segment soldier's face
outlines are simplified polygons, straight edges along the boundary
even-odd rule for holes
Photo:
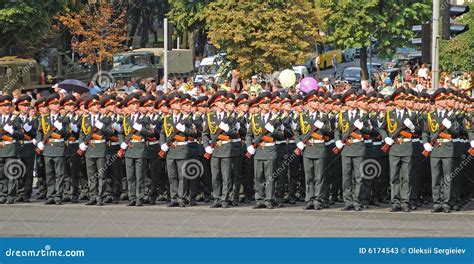
[[[27,114],[29,112],[30,108],[28,106],[20,105],[18,107],[21,114]]]
[[[281,105],[282,110],[286,111],[290,111],[291,109],[291,104],[288,102],[284,103]]]
[[[97,104],[95,104],[91,106],[90,105],[89,109],[91,112],[96,113],[99,111],[99,105]]]
[[[218,110],[223,110],[225,106],[225,103],[221,101],[219,101],[215,103],[215,107],[216,106]]]
[[[11,113],[10,112],[10,106],[8,105],[2,105],[1,107],[0,105],[0,110],[2,113],[3,114]]]
[[[348,101],[347,100],[346,105],[352,108],[356,108],[357,103],[354,101]]]
[[[406,107],[411,108],[411,110],[414,106],[414,101],[409,100],[405,102]]]
[[[55,112],[59,111],[60,106],[59,105],[58,103],[55,103],[51,104],[48,106],[51,111],[57,111]]]
[[[270,107],[270,104],[268,103],[262,103],[259,105],[262,110],[269,111]]]
[[[446,106],[453,108],[454,108],[455,104],[455,101],[450,99],[451,100],[446,100]]]
[[[133,113],[137,112],[139,108],[139,105],[137,104],[133,104],[129,106],[129,110]]]
[[[191,105],[189,104],[183,104],[181,108],[182,110],[183,111],[187,113],[190,113],[191,109]]]

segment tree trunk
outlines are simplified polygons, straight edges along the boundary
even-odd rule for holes
[[[366,47],[362,47],[361,49],[360,47],[360,60],[361,76],[361,80],[368,80],[369,77],[367,63],[367,49]]]
[[[195,33],[194,31],[189,33],[190,34],[189,41],[189,50],[190,48],[192,52],[193,60],[194,60],[196,56],[195,51]]]

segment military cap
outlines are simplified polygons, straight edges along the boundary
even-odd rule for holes
[[[148,95],[140,97],[139,106],[142,107],[148,107],[153,106],[155,99],[153,95]]]
[[[50,94],[47,98],[46,101],[46,105],[48,106],[52,104],[57,104],[55,103],[59,104],[60,100],[60,95],[56,93],[52,93],[54,94]]]
[[[304,98],[304,102],[306,103],[312,101],[316,101],[320,100],[318,98],[318,92],[316,90],[312,90],[308,92]]]
[[[238,95],[235,101],[235,105],[237,106],[243,104],[248,104],[248,98],[249,98],[248,94],[242,94]]]
[[[154,106],[157,110],[158,109],[166,104],[166,96],[162,95],[162,96],[157,97],[155,101]]]
[[[375,92],[369,92],[371,93],[367,93],[367,103],[373,103],[377,102],[377,96]]]
[[[283,94],[282,96],[281,94],[281,99],[280,103],[283,104],[289,102],[291,105],[292,100],[291,96],[288,94]]]
[[[392,101],[397,100],[404,100],[406,99],[406,95],[405,90],[403,87],[401,87],[397,89],[392,93],[391,98]]]
[[[248,101],[249,107],[254,107],[258,106],[256,98],[254,98]]]
[[[196,106],[203,107],[207,107],[208,105],[207,101],[209,100],[208,96],[200,96],[195,100],[194,105]]]
[[[227,97],[227,92],[223,90],[218,90],[209,100],[209,106],[213,107],[215,103],[218,102],[225,102],[227,100],[226,95]]]
[[[258,95],[256,99],[257,99],[257,104],[265,104],[270,103],[271,95],[271,93],[267,91],[263,91],[265,92],[262,92]]]
[[[90,96],[86,99],[85,104],[85,109],[90,109],[88,108],[94,105],[100,105],[99,96],[96,94]]]
[[[132,93],[128,95],[126,95],[128,96],[124,99],[122,107],[128,106],[134,104],[138,104],[140,100],[140,95],[136,93]]]
[[[181,97],[181,103],[184,104],[192,104],[193,102],[190,95],[188,94],[183,94]]]
[[[339,94],[335,94],[331,96],[332,102],[334,105],[338,105],[342,104],[342,98],[341,100],[342,96]]]
[[[433,103],[434,101],[446,99],[446,89],[444,88],[439,88],[433,93],[432,98]]]
[[[36,107],[45,107],[46,105],[46,101],[47,97],[43,97],[39,98],[37,101],[36,99],[35,106]]]
[[[303,99],[301,95],[299,94],[297,94],[293,96],[292,99],[292,106],[297,106],[302,104],[303,103]]]
[[[366,101],[367,99],[367,92],[365,90],[361,89],[356,92],[356,101]]]
[[[275,104],[280,102],[281,101],[280,94],[279,92],[275,92],[271,94],[271,99],[270,103]]]
[[[116,105],[116,96],[114,95],[105,95],[107,96],[103,96],[100,100],[100,103],[101,107],[106,107],[112,105]]]
[[[16,103],[17,107],[19,105],[30,106],[31,104],[32,98],[30,96],[26,95],[23,95],[21,96],[17,99],[15,103]]]
[[[233,104],[235,100],[235,95],[233,93],[229,92],[228,92],[226,96],[226,103],[229,104],[229,103]]]
[[[72,95],[67,95],[62,99],[60,101],[60,106],[73,105],[77,104],[76,103],[76,97],[75,97]]]
[[[2,106],[11,105],[13,100],[13,97],[7,94],[8,95],[0,95],[0,106]]]
[[[356,95],[354,90],[352,89],[350,89],[344,93],[342,97],[343,104],[344,103],[345,103],[349,101],[352,101],[356,99]]]

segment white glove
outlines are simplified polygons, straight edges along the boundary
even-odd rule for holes
[[[205,152],[209,154],[212,154],[214,149],[210,146],[208,146],[205,148]]]
[[[433,148],[430,143],[424,143],[423,146],[426,151],[430,152],[434,149]]]
[[[248,152],[252,155],[256,154],[255,153],[255,148],[252,146],[248,146],[247,148],[247,152]]]
[[[449,129],[451,127],[452,123],[451,121],[445,118],[444,118],[442,122],[443,126],[447,129]]]
[[[99,129],[102,129],[103,125],[104,124],[100,121],[98,119],[95,123],[95,127]]]
[[[340,140],[337,140],[335,143],[335,144],[338,149],[342,149],[344,147],[344,143]]]
[[[44,146],[45,147],[43,143],[43,142],[40,141],[37,145],[37,146],[40,150],[44,150]]]
[[[247,130],[249,129],[250,125],[249,123],[245,123],[247,124],[245,125]]]
[[[122,144],[121,142],[120,148],[124,150],[126,150],[128,148],[128,144],[124,142]]]
[[[297,123],[293,122],[292,123],[292,128],[295,129],[296,129],[297,125]]]
[[[10,134],[13,134],[14,133],[13,126],[9,124],[7,124],[2,128]]]
[[[37,140],[35,139],[33,139],[32,142],[36,147],[37,144]]]
[[[321,129],[324,125],[324,123],[318,120],[314,123],[314,127],[315,126],[319,129]]]
[[[219,128],[226,132],[230,131],[228,130],[230,129],[228,124],[222,122],[219,124]]]
[[[394,140],[392,138],[388,137],[387,136],[384,140],[385,143],[391,146],[392,145],[394,144]]]
[[[185,130],[185,125],[184,125],[180,123],[179,122],[176,126],[176,127],[180,132],[184,132]]]
[[[141,131],[143,127],[143,125],[138,123],[134,123],[133,128],[137,131]]]
[[[409,128],[409,129],[413,131],[414,129],[415,131],[415,127],[414,125],[410,119],[406,118],[404,121],[404,125]]]
[[[116,130],[120,132],[121,130],[121,126],[117,123],[113,123],[113,128]]]
[[[354,122],[354,126],[359,129],[362,129],[363,125],[363,123],[358,119]]]
[[[75,132],[79,131],[78,130],[78,128],[77,124],[73,123],[71,123],[71,129]]]
[[[274,129],[274,126],[269,123],[268,122],[265,126],[265,129],[271,133],[273,133]]]
[[[239,130],[240,130],[240,126],[241,127],[239,122],[237,122],[236,125],[236,129]]]
[[[26,123],[23,125],[23,127],[26,132],[29,132],[31,130],[32,126],[30,124]]]
[[[474,148],[474,140],[471,140],[470,143],[471,148]]]
[[[297,143],[297,147],[301,150],[303,150],[305,148],[305,144],[304,143],[300,141],[300,142]]]
[[[54,123],[54,127],[55,126],[57,130],[62,130],[62,123],[60,123],[60,122],[56,120]]]
[[[161,149],[162,151],[167,152],[169,149],[168,145],[165,143],[161,145]]]
[[[84,143],[81,143],[79,146],[79,147],[82,151],[86,151],[88,146]]]

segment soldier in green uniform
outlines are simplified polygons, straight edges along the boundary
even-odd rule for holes
[[[61,205],[62,201],[64,188],[65,166],[66,161],[65,152],[66,146],[65,141],[69,136],[69,119],[65,116],[61,116],[59,112],[60,105],[59,104],[59,95],[55,93],[47,97],[46,104],[51,112],[47,114],[42,114],[39,121],[37,137],[37,145],[38,151],[44,155],[46,179],[47,191],[45,204],[49,205],[52,204]]]
[[[362,181],[362,176],[360,172],[360,167],[366,155],[366,147],[363,141],[363,135],[368,133],[367,125],[362,118],[367,114],[356,108],[356,96],[354,91],[350,90],[343,95],[343,101],[348,107],[347,111],[339,113],[337,127],[335,131],[336,148],[343,151],[341,152],[342,160],[342,174],[343,194],[345,206],[341,209],[345,211],[353,209],[356,211],[361,211],[360,192]],[[352,182],[355,181],[355,189],[352,188]]]
[[[80,120],[78,119],[79,117],[75,112],[76,99],[73,95],[68,95],[60,100],[60,105],[63,109],[63,115],[66,115],[70,121],[69,134],[68,140],[67,138],[66,143],[65,153],[66,159],[65,169],[66,167],[64,186],[64,196],[62,202],[67,202],[78,203],[79,195],[79,181],[81,169],[82,158],[75,154],[79,145],[79,135],[80,133],[78,124]]]
[[[14,111],[12,100],[13,98],[9,95],[0,95],[0,138],[0,204],[6,203],[9,204],[13,204],[16,198],[18,182],[17,177],[23,175],[11,175],[10,170],[6,165],[13,166],[6,163],[9,161],[16,158],[19,150],[18,141],[19,140],[23,139],[22,126],[21,122],[17,117],[13,115],[13,109]]]
[[[123,160],[117,154],[120,149],[120,145],[119,136],[122,131],[122,118],[117,111],[117,105],[116,96],[112,94],[104,96],[100,99],[101,108],[106,110],[105,119],[107,119],[106,123],[110,124],[112,132],[106,139],[108,146],[106,156],[107,169],[106,170],[107,175],[106,178],[106,197],[103,203],[111,203],[118,204],[122,188],[122,179],[124,170],[122,164]]]
[[[328,151],[328,157],[330,161],[328,169],[329,176],[330,194],[330,205],[333,205],[337,202],[342,202],[342,178],[341,157],[332,152],[333,151]],[[328,124],[330,127],[330,140],[325,145],[331,150],[334,148],[335,144],[334,135],[334,131],[336,127],[337,119],[337,115],[343,106],[342,103],[340,94],[336,94],[331,96],[332,104],[331,110],[328,114]]]
[[[326,167],[327,150],[325,144],[328,140],[329,128],[327,125],[327,119],[320,117],[318,110],[318,102],[320,99],[316,90],[312,90],[305,96],[304,101],[307,107],[307,111],[300,113],[297,126],[295,132],[296,134],[297,148],[302,152],[306,187],[305,205],[303,209],[307,210],[311,209],[320,210],[322,209],[322,192],[324,181],[323,173]],[[310,137],[306,143],[303,139],[308,136]]]
[[[203,167],[203,176],[198,178],[199,181],[198,186],[198,193],[200,193],[199,198],[197,198],[197,201],[204,201],[205,203],[209,203],[211,198],[212,192],[212,180],[210,164],[210,160],[204,157],[205,153],[203,142],[202,133],[204,130],[203,126],[207,116],[208,108],[208,102],[209,98],[206,96],[199,96],[194,103],[195,111],[193,119],[196,125],[198,132],[201,131],[198,136],[198,160],[202,163]]]
[[[120,147],[125,153],[126,172],[128,184],[129,196],[129,201],[128,206],[142,206],[144,202],[145,190],[145,138],[149,137],[153,137],[153,132],[150,127],[150,119],[146,116],[141,116],[139,110],[140,95],[133,93],[128,95],[124,102],[124,106],[128,107],[129,115],[124,117],[122,126],[123,130]]]
[[[35,168],[37,181],[36,185],[37,189],[36,198],[38,200],[42,200],[46,198],[46,194],[47,190],[46,185],[46,180],[45,169],[44,156],[41,154],[35,153],[36,170]],[[37,128],[40,123],[40,117],[44,114],[50,113],[48,107],[47,109],[46,103],[47,95],[38,99],[35,103],[35,108],[37,108],[38,114],[35,118],[34,122]],[[35,144],[37,144],[36,137],[34,140]]]
[[[207,113],[206,119],[204,123],[203,134],[203,144],[205,151],[211,158],[211,165],[212,185],[214,201],[210,208],[216,208],[221,207],[225,208],[229,207],[230,198],[230,194],[232,187],[232,154],[233,150],[231,142],[231,138],[235,138],[239,136],[237,130],[229,125],[233,117],[225,111],[226,100],[226,92],[221,90],[215,93],[213,97],[210,98],[209,105],[216,107],[216,111]]]
[[[112,128],[109,122],[110,120],[107,119],[99,113],[100,105],[100,98],[96,95],[92,95],[85,101],[85,108],[90,112],[87,114],[82,116],[81,124],[81,128],[79,140],[79,151],[85,155],[87,172],[89,183],[89,200],[85,205],[96,205],[100,206],[104,205],[104,200],[106,196],[106,163],[107,145],[106,138],[112,135]]]
[[[157,169],[158,173],[157,192],[158,196],[157,201],[165,201],[169,200],[170,193],[169,192],[169,181],[166,170],[166,159],[158,155],[156,157]],[[164,117],[169,114],[169,109],[166,103],[167,99],[163,94],[156,99],[154,106],[157,111],[158,118],[155,123],[156,127],[160,128],[160,134],[162,129]],[[157,154],[160,150],[159,148]]]
[[[412,180],[411,175],[413,156],[413,147],[412,138],[417,129],[412,120],[413,116],[412,112],[405,107],[406,96],[404,88],[399,88],[391,95],[395,105],[395,109],[386,112],[385,118],[380,131],[385,143],[390,146],[389,154],[390,170],[391,201],[392,205],[390,212],[395,212],[399,211],[410,212],[410,193],[412,189],[411,184]]]
[[[29,202],[31,198],[33,185],[33,177],[35,153],[34,150],[35,149],[34,140],[36,136],[37,123],[32,115],[31,106],[31,97],[24,95],[17,99],[16,104],[19,113],[18,118],[21,122],[21,131],[23,134],[23,138],[19,145],[19,157],[25,166],[25,172],[24,176],[18,179],[18,196],[15,202]]]
[[[260,109],[260,114],[253,114],[250,118],[250,126],[246,135],[247,155],[254,155],[254,165],[255,197],[256,203],[253,207],[254,209],[263,208],[273,209],[275,186],[274,182],[272,179],[275,168],[277,156],[275,141],[274,139],[277,133],[278,133],[273,125],[277,116],[272,115],[270,111],[270,104],[271,93],[267,92],[263,92],[256,98]]]
[[[304,184],[303,161],[301,154],[300,156],[292,157],[289,167],[288,190],[288,202],[291,204],[295,204],[297,199],[297,190],[299,185],[299,189],[300,198],[304,196],[305,182]],[[303,97],[299,94],[297,94],[291,98],[291,105],[292,109],[291,116],[291,127],[293,131],[293,137],[290,137],[288,141],[288,151],[292,156],[296,148],[295,134],[294,132],[297,127],[300,113],[303,111]]]
[[[254,178],[253,157],[249,158],[245,157],[246,149],[245,144],[242,144],[242,156],[243,161],[242,184],[242,189],[243,195],[239,200],[240,203],[250,203],[254,196]],[[242,140],[245,140],[248,128],[250,125],[250,114],[256,112],[255,102],[257,102],[253,99],[249,99],[248,95],[242,94],[236,99],[237,106],[236,110],[240,119],[240,126],[239,133]]]
[[[429,153],[430,159],[432,182],[432,187],[433,205],[432,212],[435,213],[443,211],[450,214],[452,205],[451,196],[451,174],[453,171],[454,145],[451,139],[456,137],[459,131],[459,125],[456,120],[452,105],[446,103],[447,96],[446,89],[440,87],[433,95],[432,99],[435,104],[435,111],[427,113],[427,120],[423,134],[424,150]]]
[[[171,113],[163,118],[163,126],[160,135],[161,153],[165,153],[166,157],[166,163],[170,186],[170,192],[171,200],[167,207],[186,207],[185,203],[185,199],[187,187],[183,171],[185,162],[195,155],[194,150],[189,147],[189,138],[193,139],[197,137],[197,132],[191,118],[185,118],[181,111],[181,99],[180,95],[176,93],[173,93],[167,97],[167,104],[171,109]],[[191,103],[190,101],[184,103]]]

